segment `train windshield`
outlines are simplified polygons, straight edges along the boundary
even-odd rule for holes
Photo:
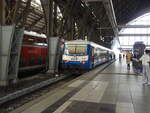
[[[64,53],[68,55],[70,54],[73,55],[86,55],[87,51],[87,45],[71,44],[67,44],[65,45],[65,49]]]

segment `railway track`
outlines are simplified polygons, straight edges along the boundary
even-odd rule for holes
[[[68,78],[68,75],[64,75],[64,76],[52,78],[48,80],[40,82],[40,83],[34,85],[27,88],[25,88],[21,90],[15,92],[7,95],[0,98],[0,104],[2,104],[8,101],[12,100],[21,96],[32,92],[43,87],[51,84],[57,82],[66,78],[67,76]]]

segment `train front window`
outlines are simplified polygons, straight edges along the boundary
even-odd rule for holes
[[[86,55],[87,51],[87,45],[66,45],[65,50],[65,54],[78,55]]]

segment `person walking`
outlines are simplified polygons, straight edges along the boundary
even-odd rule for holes
[[[121,62],[122,56],[123,55],[119,54],[119,62]]]
[[[148,50],[145,50],[145,51],[144,55],[138,60],[142,61],[143,71],[143,81],[144,79],[143,84],[150,84],[150,65],[149,67],[150,60],[150,56],[148,54]]]
[[[124,53],[123,56],[123,60],[125,56],[125,55]]]
[[[132,56],[129,52],[128,54],[127,52],[126,57],[127,69],[130,70],[130,65],[132,58]]]

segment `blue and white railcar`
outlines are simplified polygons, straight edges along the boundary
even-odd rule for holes
[[[65,69],[79,69],[88,70],[94,68],[96,66],[106,62],[113,59],[113,51],[109,49],[99,45],[93,42],[91,42],[84,40],[72,40],[74,41],[69,41],[65,43],[64,48],[63,54],[62,57],[62,68]]]

